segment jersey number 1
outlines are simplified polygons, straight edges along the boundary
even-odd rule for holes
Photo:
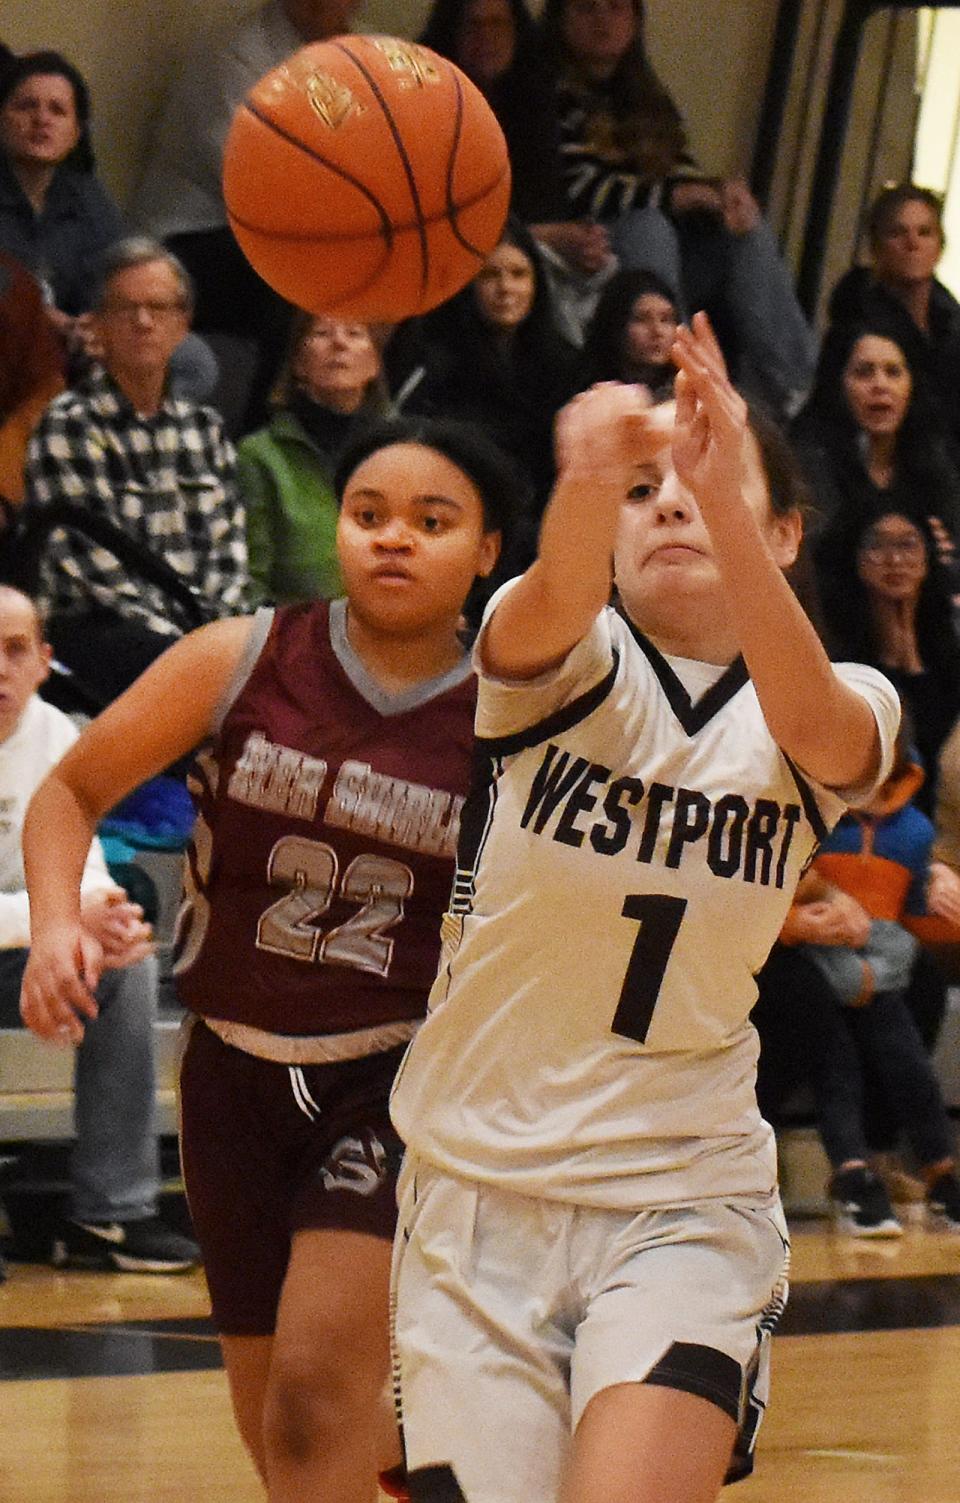
[[[641,1043],[645,1042],[667,965],[688,900],[667,895],[640,894],[626,896],[622,909],[623,917],[639,922],[640,927],[631,952],[612,1026],[614,1033]]]

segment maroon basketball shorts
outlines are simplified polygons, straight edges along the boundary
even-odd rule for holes
[[[391,1239],[396,1221],[396,1182],[404,1147],[389,1121],[388,1096],[404,1047],[354,1060],[292,1067],[260,1059],[227,1044],[197,1019],[192,1029],[181,1069],[182,1162],[189,1207],[202,1252],[216,1329],[223,1335],[272,1335],[294,1234],[303,1229],[344,1230]]]

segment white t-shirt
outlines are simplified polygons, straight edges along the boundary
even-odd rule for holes
[[[29,907],[21,844],[22,827],[30,798],[51,768],[57,764],[79,735],[76,728],[63,712],[34,695],[29,701],[15,730],[0,746],[0,949],[24,948],[30,945]],[[109,876],[99,842],[95,839],[88,854],[81,885],[82,893],[116,890],[116,885]]]
[[[481,674],[477,719],[478,759],[486,769],[463,809],[457,874],[438,975],[425,1022],[399,1073],[392,1104],[394,1122],[412,1151],[450,1173],[534,1195],[599,1206],[667,1205],[736,1193],[768,1193],[776,1182],[774,1144],[755,1102],[756,1034],[748,1018],[757,993],[754,980],[782,926],[799,876],[819,841],[852,799],[869,796],[870,788],[832,792],[804,778],[773,743],[742,659],[720,673],[695,663],[681,676],[695,686],[692,699],[673,666],[618,614],[607,608],[560,667],[532,681],[505,683]],[[881,674],[860,665],[842,665],[835,670],[868,701],[877,719],[884,756],[874,786],[886,776],[899,717],[897,695]]]

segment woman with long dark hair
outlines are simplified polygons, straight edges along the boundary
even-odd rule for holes
[[[645,386],[654,401],[665,401],[672,395],[676,372],[671,353],[679,321],[676,293],[655,273],[642,270],[621,270],[614,275],[603,290],[588,326],[575,383],[580,391],[597,382],[610,380],[637,383]]]
[[[561,143],[561,164],[572,216],[604,227],[621,266],[655,271],[677,290],[687,310],[708,309],[738,383],[774,407],[786,410],[810,381],[815,346],[772,233],[744,180],[712,177],[691,161],[683,118],[646,52],[643,0],[546,0],[541,20],[544,53],[554,72]]]
[[[809,479],[818,506],[828,521],[842,516],[854,522],[886,510],[897,510],[914,519],[927,519],[944,547],[960,530],[960,477],[952,464],[942,435],[908,351],[889,322],[876,317],[831,327],[824,338],[813,388],[791,428],[794,444]]]
[[[556,327],[549,285],[536,243],[525,227],[511,218],[502,238],[475,278],[460,292],[432,313],[402,326],[387,346],[386,359],[390,390],[403,410],[476,421],[522,468],[542,504],[553,476],[553,419],[569,393],[575,352]]]
[[[84,373],[99,351],[89,318],[100,279],[103,255],[126,232],[121,212],[96,175],[90,132],[91,106],[89,90],[82,74],[65,58],[55,51],[39,51],[16,58],[0,77],[0,246],[24,264],[42,288],[48,318],[63,345],[71,380]],[[219,370],[211,350],[198,336],[188,333],[174,354],[169,378],[177,396],[203,402],[215,385]]]
[[[568,218],[568,207],[559,168],[559,138],[550,73],[544,64],[535,22],[523,0],[434,0],[419,41],[457,64],[485,95],[505,134],[512,170],[512,211],[524,224],[540,223]]]

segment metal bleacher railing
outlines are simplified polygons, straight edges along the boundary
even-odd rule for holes
[[[825,289],[855,259],[867,208],[884,182],[906,179],[912,173],[917,124],[937,28],[937,13],[960,9],[960,0],[922,6],[897,0],[780,0],[751,168],[752,187],[780,230],[782,241],[796,270],[800,300],[810,317],[817,318]],[[942,121],[942,130],[954,144],[960,139],[960,124],[953,109],[953,117]],[[943,191],[947,181],[925,181],[925,185]]]

